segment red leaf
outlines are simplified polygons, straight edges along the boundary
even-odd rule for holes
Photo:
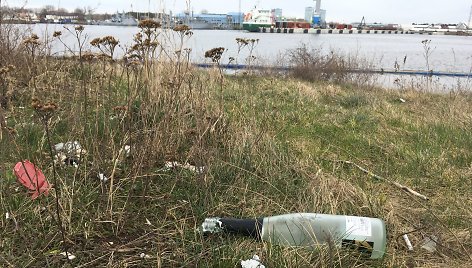
[[[14,168],[14,172],[19,182],[31,191],[33,201],[41,194],[47,195],[49,190],[51,187],[46,180],[44,175],[40,169],[39,169],[33,164],[27,160],[17,163]]]

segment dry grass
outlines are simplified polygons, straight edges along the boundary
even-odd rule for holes
[[[142,32],[125,60],[117,60],[84,50],[72,57],[59,59],[19,51],[32,68],[21,68],[23,62],[10,61],[20,72],[2,72],[0,86],[14,90],[2,112],[7,121],[2,130],[0,161],[0,237],[0,265],[6,267],[151,267],[236,267],[241,260],[258,253],[267,267],[409,267],[466,266],[470,261],[472,241],[470,235],[472,201],[469,196],[472,155],[470,116],[471,99],[469,94],[439,95],[412,91],[390,92],[377,89],[364,90],[327,81],[306,82],[298,80],[244,75],[222,76],[221,70],[200,71],[192,68],[185,53],[191,53],[179,42],[174,50],[164,50],[162,37],[174,34],[177,41],[192,37],[186,29],[163,35],[153,24],[143,24]],[[388,244],[386,258],[374,262],[360,258],[348,250],[325,246],[312,251],[279,247],[232,235],[202,237],[196,230],[205,217],[224,216],[253,218],[291,212],[311,212],[368,216],[385,219],[388,230]],[[49,196],[32,201],[16,181],[12,171],[14,163],[27,158],[42,168],[49,180],[55,175],[58,180]],[[58,165],[55,173],[48,151],[52,144],[78,140],[86,150],[78,167]],[[351,160],[379,175],[411,187],[429,197],[430,201],[422,201],[390,185],[378,181],[339,160]],[[54,102],[59,109],[41,118],[30,104],[34,97],[43,103]],[[166,160],[206,167],[200,175],[182,168],[165,169]],[[438,250],[432,254],[420,248],[422,239],[433,235],[439,238]],[[94,43],[113,56],[111,45],[117,41],[105,36]],[[403,241],[397,237],[408,232],[416,250],[408,253]],[[69,262],[59,253],[67,249],[78,258]],[[97,177],[101,172],[110,179],[102,183]],[[130,157],[123,151],[126,144],[131,146]],[[78,37],[81,29],[71,29]],[[62,239],[60,221],[65,235]]]

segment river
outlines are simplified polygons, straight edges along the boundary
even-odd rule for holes
[[[249,53],[249,48],[244,48],[239,54],[236,38],[243,38],[260,39],[253,52],[259,63],[268,64],[283,64],[287,59],[286,55],[288,51],[304,45],[312,48],[319,49],[326,53],[331,51],[348,56],[368,60],[375,68],[394,69],[396,62],[401,70],[412,70],[471,73],[472,65],[472,37],[437,35],[424,35],[414,34],[410,35],[376,34],[331,35],[301,34],[253,33],[241,31],[209,30],[195,30],[193,36],[184,41],[184,48],[192,48],[191,57],[192,62],[205,62],[204,52],[215,47],[222,47],[226,48],[224,63],[231,57],[235,58],[242,63]],[[123,55],[125,50],[133,42],[133,37],[138,31],[138,27],[101,26],[87,25],[83,33],[90,39],[111,35],[120,40],[120,48],[117,52],[118,56]],[[64,30],[64,25],[44,24],[30,25],[32,31],[41,36],[52,36],[53,31],[63,31],[63,41],[75,50],[77,48],[76,42],[71,34]],[[162,42],[171,49],[179,49],[180,42],[178,36],[171,32],[162,33]],[[60,53],[65,50],[63,45],[56,40],[51,43],[52,53]],[[456,84],[456,79],[442,79],[449,84]],[[430,40],[428,47],[423,44],[423,40]],[[384,80],[383,84],[393,84]],[[75,26],[65,26],[71,29]]]

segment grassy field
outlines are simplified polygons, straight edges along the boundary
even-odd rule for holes
[[[186,49],[163,53],[152,33],[153,25],[142,26],[142,35],[126,60],[113,61],[102,55],[79,52],[75,57],[63,59],[52,58],[40,54],[40,42],[32,36],[16,48],[25,47],[23,52],[4,54],[0,80],[2,103],[0,117],[5,117],[0,144],[0,267],[240,267],[240,261],[258,253],[266,267],[451,267],[466,266],[472,261],[471,212],[472,170],[472,96],[468,93],[436,94],[411,90],[391,91],[359,85],[317,80],[313,82],[279,75],[257,75],[246,72],[234,75],[225,75],[217,68],[205,72],[189,66]],[[308,212],[376,217],[385,220],[388,233],[387,252],[383,260],[372,261],[361,258],[349,250],[323,246],[311,251],[295,248],[280,247],[229,234],[204,236],[196,230],[207,216],[252,218],[293,212]],[[49,194],[33,200],[14,175],[13,166],[26,158],[40,167],[53,187]],[[55,143],[78,141],[86,151],[82,153],[78,167],[56,164],[50,150]],[[356,164],[391,182],[398,182],[428,197],[426,201],[361,171]],[[168,161],[204,167],[203,173],[182,168],[165,168]],[[430,253],[420,247],[426,237],[436,237],[436,251]],[[96,40],[104,51],[112,54],[113,39]],[[415,251],[408,251],[402,236],[407,232]],[[174,31],[182,40],[192,35],[185,28]],[[217,63],[219,50],[215,49],[206,56]],[[77,257],[70,261],[59,253],[66,251]],[[100,181],[98,174],[104,174],[109,180]],[[81,30],[71,29],[80,39]],[[170,61],[162,58],[171,54]]]

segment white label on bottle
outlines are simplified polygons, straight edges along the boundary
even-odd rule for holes
[[[370,218],[360,217],[350,216],[346,216],[346,230],[347,234],[353,235],[366,236],[372,236],[372,226]]]

